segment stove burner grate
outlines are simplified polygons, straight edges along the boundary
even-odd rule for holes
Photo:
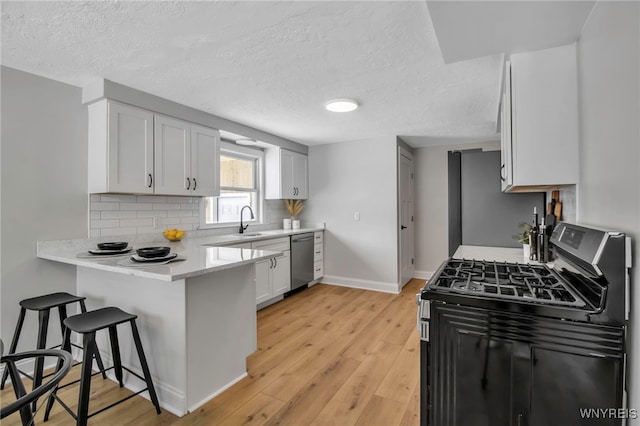
[[[451,259],[436,278],[431,282],[430,287],[440,291],[448,291],[471,295],[480,295],[488,297],[564,306],[582,307],[586,304],[577,296],[569,286],[551,272],[546,266],[509,263],[490,262],[464,259]]]

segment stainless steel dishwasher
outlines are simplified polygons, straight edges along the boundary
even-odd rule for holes
[[[313,269],[314,265],[314,233],[303,233],[301,234],[292,235],[291,240],[291,289],[292,291],[305,286],[313,280],[314,273]]]

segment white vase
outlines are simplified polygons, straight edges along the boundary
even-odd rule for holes
[[[289,218],[284,218],[283,221],[283,229],[286,230],[290,230],[292,225],[292,220]]]
[[[295,219],[293,220],[292,221],[292,229],[296,230],[299,229],[300,229],[300,220]]]
[[[531,249],[531,248],[530,244],[523,244],[523,261],[524,263],[528,263],[530,259]]]

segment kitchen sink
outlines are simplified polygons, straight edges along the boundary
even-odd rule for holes
[[[246,234],[242,233],[244,234],[236,234],[237,237],[255,237],[263,235],[260,233]]]

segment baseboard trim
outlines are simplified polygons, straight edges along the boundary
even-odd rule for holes
[[[424,279],[426,280],[430,279],[433,275],[434,272],[432,271],[423,271],[415,270],[414,273],[414,278]]]
[[[245,373],[230,382],[209,396],[197,403],[188,408],[189,412],[193,412],[198,408],[208,402],[222,393],[246,377],[248,377],[248,373]]]
[[[383,282],[350,278],[337,276],[325,275],[321,280],[322,283],[327,284],[346,287],[368,290],[376,291],[395,294],[400,294],[398,283]]]
[[[155,377],[152,376],[154,387],[156,391],[161,408],[170,412],[178,417],[182,417],[188,413],[186,395],[180,390],[160,381]],[[125,369],[123,376],[123,383],[125,387],[133,392],[138,392],[146,387],[146,383],[132,374],[129,374]],[[107,368],[113,364],[110,352],[100,350],[100,352],[103,362]],[[107,371],[107,378],[117,383],[117,379],[113,370]],[[142,371],[130,366],[126,366],[138,374],[143,375]],[[147,391],[138,395],[150,401]],[[93,367],[94,371],[99,371],[94,360]]]

